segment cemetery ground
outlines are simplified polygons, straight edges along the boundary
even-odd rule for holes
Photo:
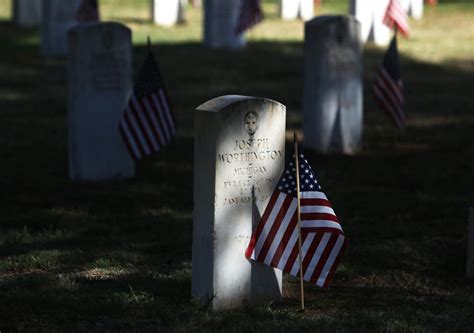
[[[137,177],[131,180],[99,183],[73,183],[67,179],[67,85],[64,59],[42,59],[38,54],[38,29],[19,29],[9,22],[10,1],[0,0],[0,152],[1,160],[0,195],[0,332],[20,330],[114,330],[119,331],[169,329],[236,330],[307,330],[472,331],[474,327],[474,282],[465,278],[467,216],[474,199],[474,2],[441,0],[438,8],[426,8],[424,20],[412,22],[412,37],[399,41],[403,76],[406,88],[408,127],[397,132],[385,116],[375,109],[369,89],[384,50],[370,45],[364,51],[364,140],[362,152],[353,156],[323,155],[306,152],[342,223],[350,244],[329,290],[305,284],[307,311],[299,312],[299,280],[284,276],[284,302],[215,313],[191,298],[192,191],[193,173],[193,108],[214,97],[234,93],[272,98],[287,105],[287,154],[291,148],[291,131],[302,129],[303,23],[279,21],[275,2],[264,2],[267,20],[249,33],[249,45],[241,51],[211,50],[201,46],[200,12],[189,9],[187,25],[161,29],[150,24],[146,0],[101,0],[103,18],[123,22],[133,29],[135,71],[146,54],[146,36],[150,34],[177,115],[179,130],[174,142],[162,152],[137,164]],[[322,12],[347,12],[347,1],[325,0]]]

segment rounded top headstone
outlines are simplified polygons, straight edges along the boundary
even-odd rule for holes
[[[251,101],[252,102],[261,102],[272,103],[283,106],[282,104],[276,101],[267,98],[246,96],[240,95],[224,95],[226,96],[221,96],[210,100],[202,104],[195,109],[198,111],[219,112],[224,110],[228,108],[237,103],[243,103]]]
[[[338,15],[332,14],[330,15],[323,15],[317,16],[310,20],[305,23],[305,25],[310,26],[328,24],[332,23],[336,23],[355,22],[359,23],[357,19],[352,15]]]
[[[85,32],[85,33],[89,32],[93,32],[97,30],[109,29],[114,29],[116,30],[121,29],[131,34],[131,29],[124,25],[120,23],[116,22],[91,22],[89,23],[84,23],[78,24],[71,28],[68,32],[69,35],[72,35]],[[109,45],[113,41],[104,41],[104,45]]]

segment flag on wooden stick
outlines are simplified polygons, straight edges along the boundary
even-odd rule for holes
[[[156,152],[169,143],[176,131],[175,124],[175,120],[158,66],[149,48],[148,54],[140,70],[136,83],[125,110],[119,123],[119,129],[125,143],[133,159],[137,160]]]
[[[239,16],[235,32],[236,36],[237,35],[251,28],[255,25],[262,21],[264,17],[263,12],[261,6],[260,0],[241,0],[241,4]]]
[[[407,14],[403,8],[398,0],[390,0],[389,4],[388,6],[383,20],[385,24],[396,31],[400,31],[405,37],[408,37],[410,28],[409,26]]]
[[[373,85],[373,90],[376,101],[380,109],[386,113],[393,121],[398,128],[403,128],[406,122],[404,110],[405,105],[403,90],[403,84],[401,79],[399,58],[398,53],[396,36],[394,36],[390,44],[389,48],[384,56],[383,62],[379,70]]]
[[[299,154],[300,195],[301,217],[301,249],[302,275],[304,279],[321,287],[328,287],[345,250],[347,242],[340,223],[328,199],[322,190],[314,172],[303,154]],[[297,276],[300,270],[299,249],[298,241],[299,237],[297,181],[296,163],[291,161],[283,173],[257,228],[253,234],[245,254],[249,258]]]
[[[77,22],[96,22],[100,20],[100,16],[98,6],[98,0],[82,0],[79,6],[75,16]]]

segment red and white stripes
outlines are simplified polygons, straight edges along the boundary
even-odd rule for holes
[[[120,121],[119,126],[120,132],[129,151],[133,159],[137,160],[158,151],[170,141],[175,132],[175,122],[171,113],[167,99],[163,89],[137,100],[135,93],[130,97],[127,108],[124,113]]]
[[[301,195],[301,221],[303,276],[305,280],[322,287],[328,286],[341,258],[346,246],[346,240],[336,216],[329,202],[323,192],[314,191],[303,191]],[[299,274],[298,242],[297,199],[285,193],[275,191],[265,211],[260,224],[253,236],[246,252],[246,257],[266,264],[296,276]]]
[[[376,101],[379,106],[393,121],[398,128],[404,128],[406,121],[404,110],[403,85],[401,81],[395,82],[383,67],[379,70],[379,74],[374,82],[373,89]]]
[[[385,24],[391,28],[397,28],[406,38],[409,34],[410,27],[409,26],[407,14],[403,8],[398,0],[391,0],[388,6],[383,20]]]

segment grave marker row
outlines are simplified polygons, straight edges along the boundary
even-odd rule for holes
[[[280,15],[282,19],[286,20],[290,20],[301,19],[307,21],[313,18],[314,14],[314,0],[280,0]]]

